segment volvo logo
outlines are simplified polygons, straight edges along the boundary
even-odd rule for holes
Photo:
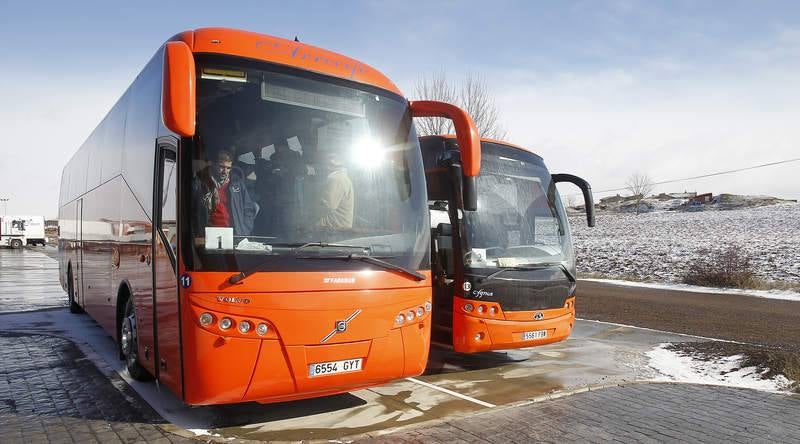
[[[358,309],[349,316],[349,317],[344,320],[337,320],[335,323],[334,329],[321,340],[320,343],[324,343],[338,333],[345,332],[350,322],[361,313],[362,309]]]
[[[534,320],[538,321],[543,319],[544,318],[544,314],[541,312],[536,312],[534,315]]]

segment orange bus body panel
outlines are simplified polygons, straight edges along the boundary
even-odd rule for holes
[[[345,392],[423,373],[427,362],[430,337],[430,312],[400,327],[392,325],[397,314],[421,307],[430,299],[430,270],[421,270],[427,279],[420,282],[389,273],[369,271],[355,272],[275,272],[255,274],[236,285],[229,285],[230,272],[188,272],[192,285],[182,295],[183,317],[184,363],[187,376],[184,402],[197,405],[244,402],[277,402]],[[362,358],[362,370],[355,372],[309,377],[310,364]],[[243,320],[255,325],[268,324],[268,334],[259,337],[253,330],[241,334],[236,328]],[[334,321],[348,318],[357,309],[361,313],[350,322],[346,330],[322,342],[336,326]],[[214,323],[203,327],[198,320],[203,312],[212,314]],[[222,317],[230,318],[234,323],[228,330],[222,331],[217,324]]]
[[[277,37],[245,31],[226,28],[202,28],[192,31],[187,31],[176,35],[172,39],[186,42],[194,53],[213,53],[237,56],[270,62],[358,82],[390,91],[401,96],[402,94],[395,84],[379,71],[366,64],[334,52],[303,43]]]

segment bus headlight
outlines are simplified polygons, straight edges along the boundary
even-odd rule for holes
[[[470,303],[466,303],[465,305],[464,303],[463,310],[466,312],[472,312],[474,308],[472,304]]]
[[[214,316],[209,313],[205,312],[206,313],[202,313],[199,319],[200,324],[205,327],[208,326],[213,323],[213,317]]]
[[[251,328],[251,323],[247,321],[243,321],[239,323],[238,328],[239,332],[243,334],[245,334],[249,332]]]
[[[268,332],[268,325],[265,323],[260,323],[256,328],[256,333],[261,336],[266,335]]]
[[[419,307],[416,309],[416,313],[417,317],[422,317],[424,313],[424,312],[423,308]]]
[[[424,305],[424,308],[425,312],[431,312],[432,308],[432,305],[430,301],[426,301]]]
[[[229,329],[232,325],[232,321],[231,319],[226,317],[227,318],[222,318],[219,323],[219,325],[220,329],[225,330]]]
[[[397,315],[395,319],[395,324],[398,325],[402,325],[405,321],[405,315],[402,313],[401,313]]]

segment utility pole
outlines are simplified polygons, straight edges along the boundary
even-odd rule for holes
[[[4,215],[4,218],[7,214],[7,202],[11,199],[7,198],[0,198],[0,202],[2,202],[4,207],[3,217]]]

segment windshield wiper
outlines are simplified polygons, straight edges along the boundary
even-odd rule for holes
[[[312,256],[298,256],[298,258],[307,259],[330,259],[351,261],[352,260],[356,260],[368,263],[385,268],[390,270],[399,272],[417,281],[421,281],[427,279],[424,275],[413,270],[393,264],[376,257],[354,253],[346,255],[334,255]]]
[[[291,248],[291,252],[296,253],[301,250],[310,247],[352,249],[358,249],[364,252],[369,252],[370,248],[363,246],[349,245],[332,243],[316,242],[309,242],[301,244],[282,244]],[[251,275],[262,268],[266,264],[270,262],[268,261],[260,263],[256,266],[232,275],[228,279],[229,284],[238,284]],[[280,244],[272,244],[275,245],[282,245]]]
[[[296,252],[310,247],[331,248],[354,249],[358,249],[365,253],[369,252],[370,248],[368,247],[356,245],[350,245],[333,243],[317,242],[308,242],[294,248],[292,252]]]
[[[488,275],[480,280],[490,280],[502,273],[509,270],[522,271],[526,271],[539,270],[548,268],[558,266],[572,284],[576,282],[576,278],[563,263],[543,263],[539,264],[531,264],[509,267],[505,267]]]
[[[505,272],[510,270],[519,271],[528,271],[544,269],[553,266],[550,264],[535,265],[523,266],[519,266],[505,267],[490,274],[480,279],[482,281],[494,279],[498,275]]]

